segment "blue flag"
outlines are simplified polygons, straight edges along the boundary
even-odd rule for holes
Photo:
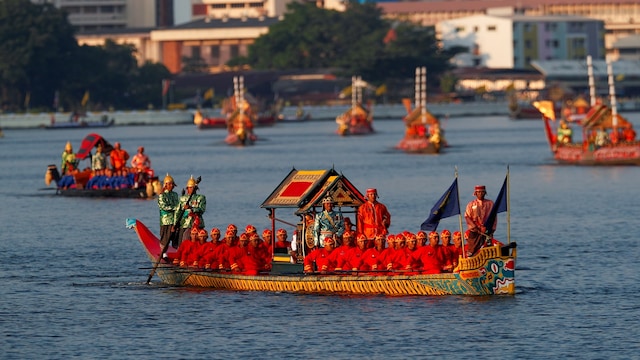
[[[441,219],[460,214],[460,208],[458,194],[458,184],[457,177],[445,193],[438,201],[431,210],[429,217],[421,224],[421,230],[430,231],[435,231],[437,228]]]
[[[495,222],[498,213],[505,212],[507,211],[507,193],[508,173],[501,188],[501,189],[487,218],[484,224],[486,229],[493,229],[493,225]]]

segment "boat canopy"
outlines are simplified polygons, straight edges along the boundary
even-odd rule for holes
[[[285,208],[297,208],[295,214],[299,215],[310,212],[317,206],[322,206],[322,199],[327,196],[331,196],[338,207],[352,207],[357,208],[365,202],[365,198],[362,194],[344,175],[340,174],[333,169],[325,170],[297,170],[294,168],[284,179],[261,205],[261,207],[266,209]]]
[[[599,104],[591,108],[586,115],[582,123],[583,127],[588,130],[600,128],[605,129],[609,129],[613,128],[613,116],[611,108],[603,104]],[[632,127],[630,123],[620,115],[618,113],[617,118],[617,128],[625,128]]]
[[[100,144],[102,145],[105,156],[108,156],[113,148],[113,146],[101,136],[95,133],[90,133],[83,139],[80,148],[76,154],[76,158],[82,160],[90,156],[93,148]]]
[[[403,119],[406,126],[413,126],[417,125],[422,124],[422,113],[420,108],[416,108]],[[424,111],[427,113],[425,114],[427,124],[432,125],[438,123],[437,118],[432,115],[429,111]]]

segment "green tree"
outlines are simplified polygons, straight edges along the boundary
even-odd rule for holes
[[[50,4],[37,5],[28,0],[1,0],[0,5],[0,96],[4,107],[10,107],[13,111],[23,106],[26,93],[30,94],[30,107],[51,106],[55,91],[59,88],[69,72],[67,66],[77,47],[73,29],[67,19],[66,14]]]
[[[313,3],[291,3],[283,20],[269,28],[269,32],[259,37],[250,48],[247,58],[231,60],[232,64],[248,64],[256,69],[280,70],[285,69],[336,69],[337,74],[343,76],[361,75],[364,79],[376,85],[396,83],[405,83],[413,79],[416,66],[427,66],[430,75],[428,79],[431,88],[437,89],[439,84],[439,75],[450,69],[449,59],[461,49],[446,51],[439,48],[433,27],[424,27],[406,22],[397,22],[391,23],[383,18],[380,9],[373,3],[361,4],[354,2],[347,4],[346,11],[340,12],[318,8]]]
[[[136,108],[145,108],[150,105],[156,108],[162,108],[162,79],[171,79],[171,73],[163,64],[147,62],[138,69],[137,75],[132,78],[130,91],[132,103],[132,106]]]

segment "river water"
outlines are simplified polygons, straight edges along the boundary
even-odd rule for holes
[[[466,358],[538,358],[621,359],[638,358],[640,306],[639,245],[639,167],[580,167],[555,165],[548,148],[540,121],[514,121],[501,117],[451,118],[442,122],[450,147],[437,156],[407,155],[392,148],[402,138],[403,126],[399,120],[375,121],[376,135],[342,138],[335,135],[335,123],[329,121],[283,124],[256,130],[260,140],[253,147],[235,148],[224,144],[224,130],[199,131],[192,126],[121,126],[99,131],[110,142],[120,141],[131,154],[142,144],[159,176],[170,171],[181,189],[190,175],[201,176],[200,192],[207,196],[206,227],[254,224],[259,230],[269,226],[266,211],[258,207],[291,169],[337,169],[362,191],[374,186],[392,214],[391,232],[416,231],[432,206],[452,182],[457,168],[462,206],[472,199],[473,185],[486,184],[489,198],[495,199],[509,166],[511,183],[509,235],[506,214],[499,214],[497,238],[517,241],[516,296],[483,298],[451,296],[437,297],[335,296],[201,290],[165,287],[156,280],[145,286],[150,264],[133,231],[125,228],[125,218],[135,217],[157,231],[158,211],[154,200],[63,198],[42,187],[47,164],[58,164],[66,140],[77,148],[88,130],[7,130],[0,142],[0,194],[3,256],[0,267],[3,284],[0,293],[0,358],[222,359],[311,358],[349,359]],[[458,229],[458,217],[443,220],[439,229]],[[277,217],[294,222],[293,213],[280,210]],[[639,127],[640,114],[626,114]]]

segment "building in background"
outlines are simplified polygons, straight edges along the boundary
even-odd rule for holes
[[[532,60],[584,60],[588,54],[595,59],[604,59],[605,54],[604,41],[604,23],[600,20],[571,16],[477,15],[444,21],[437,24],[440,33],[442,45],[446,49],[456,46],[466,47],[470,51],[456,55],[453,62],[459,67],[476,67],[529,69]]]
[[[172,26],[174,22],[173,0],[30,0],[38,4],[49,3],[67,12],[69,22],[77,29],[78,33],[92,32],[117,29]]]
[[[164,29],[158,29],[151,31],[150,36],[151,41],[159,46],[161,57],[161,62],[173,73],[179,73],[191,62],[199,64],[204,72],[215,73],[228,70],[226,63],[234,57],[247,55],[249,46],[261,35],[267,33],[270,26],[278,22],[279,18],[271,17],[247,18],[226,18],[216,19],[207,17],[198,20]]]
[[[603,21],[605,28],[605,41],[604,46],[610,56],[614,43],[619,39],[627,36],[640,34],[640,1],[636,0],[529,0],[525,1],[503,0],[437,0],[435,1],[417,1],[379,2],[378,5],[382,10],[386,18],[413,22],[425,26],[435,26],[438,22],[477,15],[487,15],[493,9],[499,9],[517,14],[529,16],[552,16],[565,15],[580,16]]]

